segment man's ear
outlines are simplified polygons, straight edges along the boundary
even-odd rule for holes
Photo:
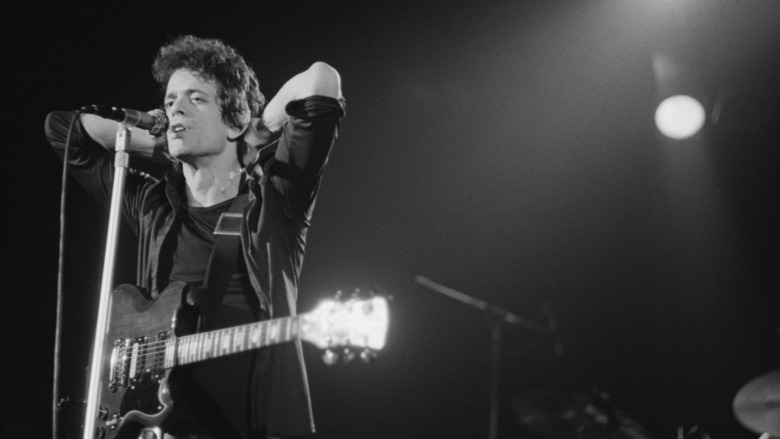
[[[249,124],[245,124],[241,129],[237,129],[235,128],[229,127],[227,137],[230,142],[234,142],[243,137],[247,130],[249,126]]]

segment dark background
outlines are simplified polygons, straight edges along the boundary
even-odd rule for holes
[[[306,311],[337,290],[376,289],[393,298],[387,345],[375,363],[325,366],[313,346],[306,347],[319,438],[487,437],[491,321],[478,310],[415,283],[418,274],[542,324],[544,302],[554,309],[564,354],[556,357],[550,341],[522,328],[505,327],[501,365],[500,438],[526,438],[510,407],[521,396],[538,389],[584,395],[595,387],[609,395],[615,406],[658,439],[676,438],[679,428],[703,427],[713,439],[757,438],[736,421],[730,405],[741,386],[778,366],[779,196],[780,1],[543,1],[502,2],[276,2],[219,3],[201,6],[179,2],[162,6],[46,7],[30,1],[3,12],[4,151],[3,304],[3,437],[50,437],[53,355],[56,318],[61,165],[48,148],[42,127],[47,112],[97,104],[149,110],[162,99],[149,73],[155,50],[171,37],[187,33],[221,38],[238,49],[254,67],[269,99],[286,79],[320,59],[339,69],[349,108],[318,199],[303,275],[300,309]],[[61,397],[81,398],[100,279],[107,216],[78,186],[68,182]],[[679,143],[662,138],[652,117],[660,95],[651,60],[660,52],[688,66],[683,77],[686,89],[704,102],[709,119],[700,134]],[[134,248],[124,235],[116,282],[133,280]]]

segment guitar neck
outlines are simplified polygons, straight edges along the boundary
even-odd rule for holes
[[[188,364],[242,352],[291,341],[300,338],[301,329],[300,316],[281,318],[178,337],[167,340],[165,358],[165,368]]]

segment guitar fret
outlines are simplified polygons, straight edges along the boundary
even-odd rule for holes
[[[209,359],[212,355],[212,349],[214,340],[214,336],[212,332],[203,333],[203,346],[201,350],[203,359]]]
[[[280,322],[278,321],[272,321],[270,322],[269,323],[269,330],[271,343],[278,343],[279,341],[279,334],[280,328],[279,326]]]
[[[183,354],[183,352],[186,342],[187,338],[181,338],[178,343],[176,349],[177,364],[184,364],[185,362],[185,358]]]
[[[185,339],[184,345],[183,354],[182,358],[185,363],[191,363],[192,361],[193,340],[194,336],[190,336]]]
[[[258,323],[259,324],[254,324],[249,326],[249,343],[252,348],[257,348],[261,347],[260,341],[261,339],[262,325]]]
[[[201,361],[202,339],[202,334],[198,333],[193,340],[192,353],[192,358],[193,358],[192,362]]]
[[[229,328],[220,332],[220,355],[225,355],[231,353],[230,347],[231,329],[233,328]]]
[[[164,350],[161,350],[161,347],[164,347],[164,343],[160,343],[165,339],[158,337],[155,344],[155,348],[153,349],[154,353],[152,363],[152,368],[158,372],[162,368],[165,356],[164,355]]]
[[[192,360],[192,355],[191,355],[193,343],[193,336],[188,336],[178,339],[180,340],[177,349],[178,364],[189,364]]]
[[[187,363],[191,363],[195,361],[196,346],[197,334],[195,334],[187,338],[186,359]]]
[[[245,343],[246,341],[246,328],[243,326],[239,326],[234,328],[233,347],[233,352],[240,352],[246,349]]]
[[[212,357],[220,357],[220,348],[222,337],[223,331],[213,331],[212,334],[212,348],[211,346]]]
[[[183,337],[180,341],[177,351],[178,363],[181,364],[187,364],[187,356],[186,354],[188,350],[189,344],[189,337]]]
[[[198,350],[198,355],[199,361],[206,359],[207,333],[201,333],[200,335],[199,333]]]
[[[174,367],[177,363],[176,362],[176,354],[175,356],[177,341],[178,343],[178,338],[174,337],[166,341],[165,353],[165,357],[164,362],[165,368],[170,368]]]
[[[190,341],[190,349],[189,356],[186,358],[189,358],[191,364],[198,360],[198,334],[196,334]]]

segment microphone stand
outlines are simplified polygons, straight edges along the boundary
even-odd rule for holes
[[[516,315],[498,306],[470,296],[437,283],[418,274],[414,280],[419,284],[427,287],[446,296],[469,305],[500,318],[493,324],[492,333],[491,362],[490,385],[489,439],[496,439],[498,431],[498,400],[501,340],[502,336],[501,323],[507,323],[526,328],[542,335],[549,333],[547,328],[535,322]]]
[[[131,136],[130,129],[124,124],[120,123],[117,132],[115,145],[114,174],[103,269],[97,320],[92,352],[83,435],[83,439],[93,439],[97,437],[95,429],[95,422],[98,416],[98,404],[100,396],[100,380],[103,371],[105,338],[108,332],[111,302],[114,285],[114,273],[122,200],[129,161],[129,155],[127,151]]]

